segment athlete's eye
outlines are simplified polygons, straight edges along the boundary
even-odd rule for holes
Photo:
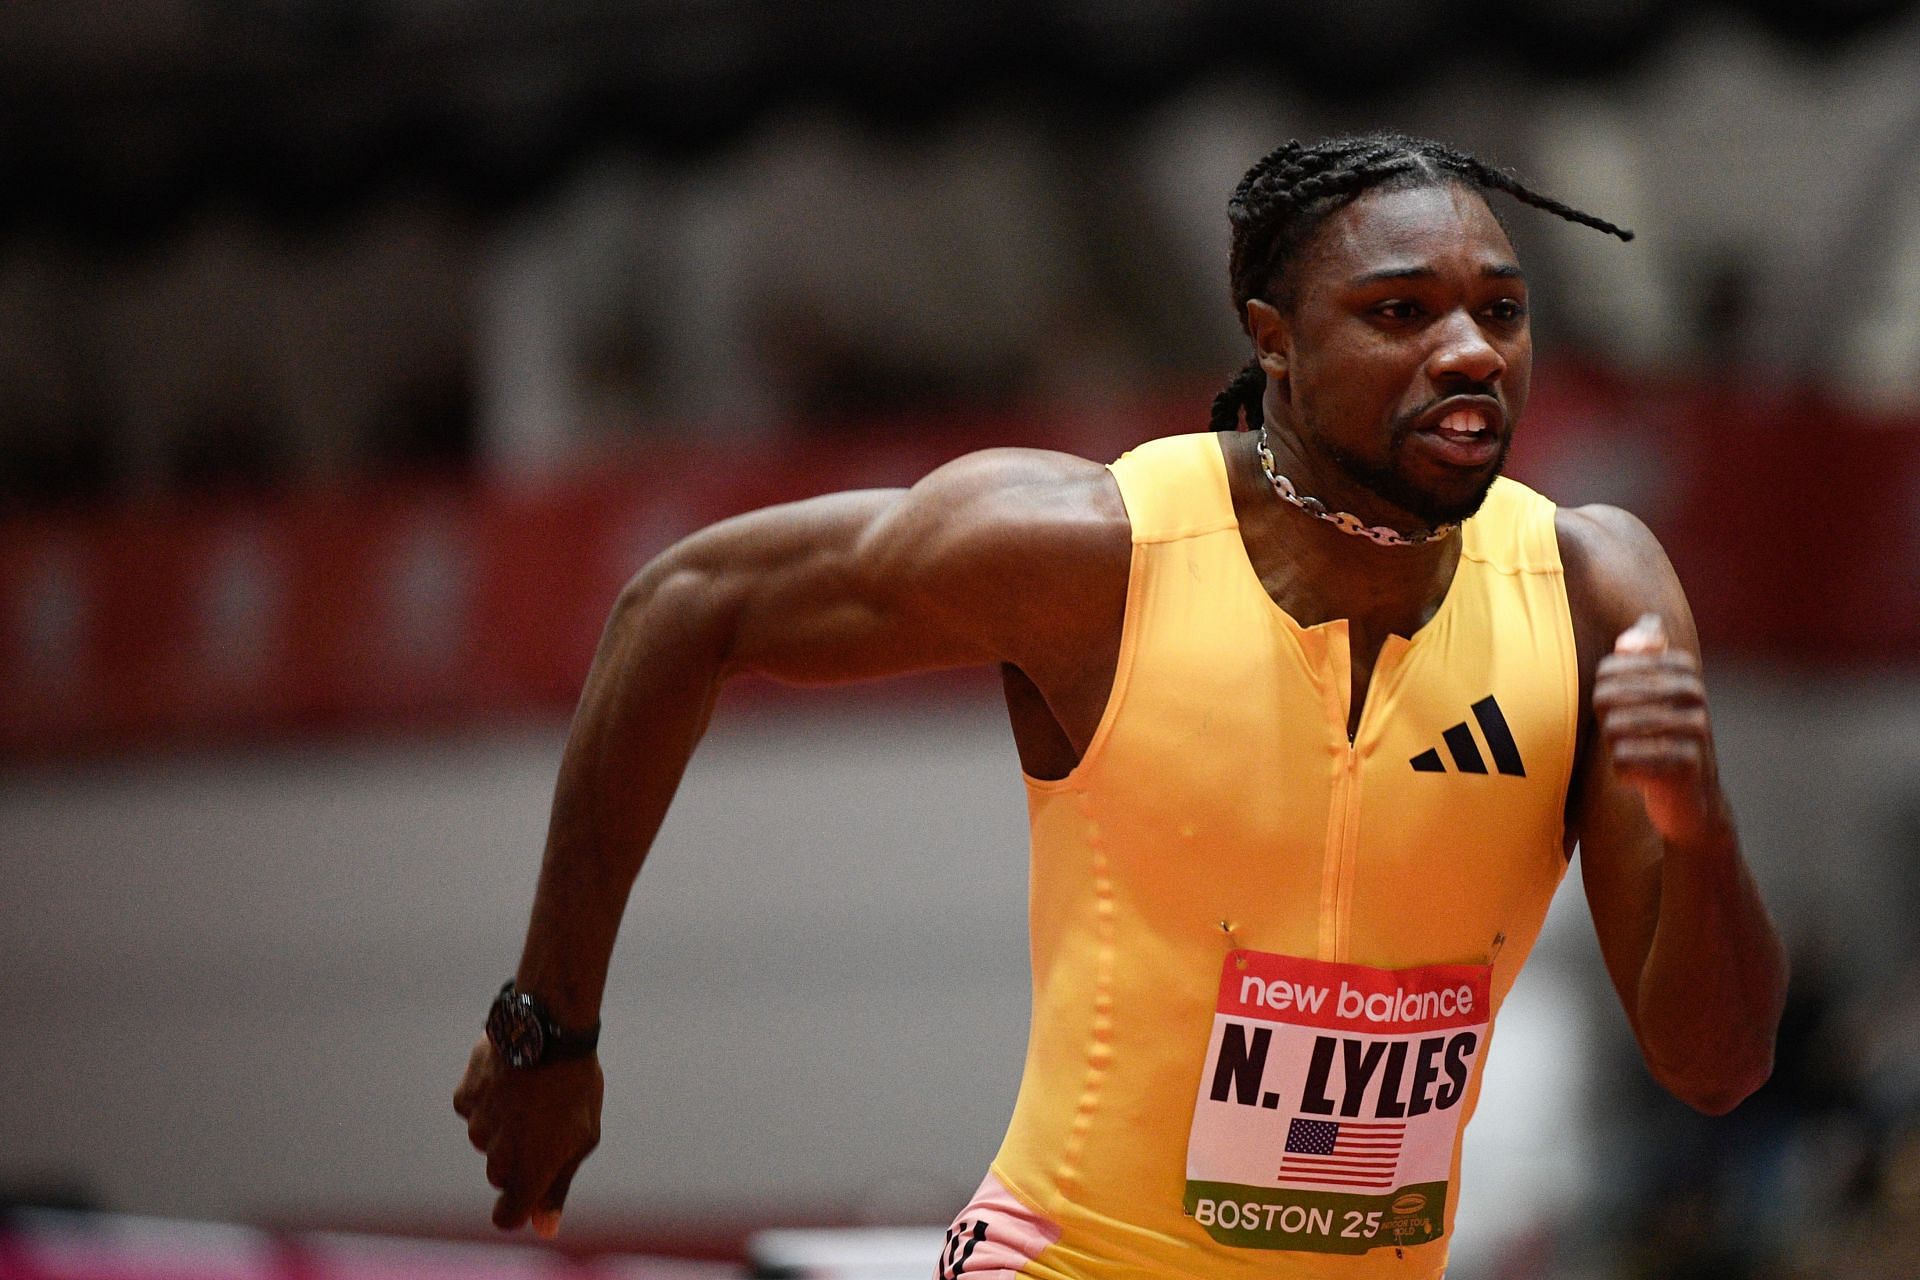
[[[1497,321],[1508,323],[1514,323],[1524,318],[1527,314],[1526,304],[1518,299],[1504,298],[1493,303],[1486,309],[1489,316]]]
[[[1409,300],[1390,300],[1375,305],[1371,310],[1371,314],[1382,319],[1392,321],[1408,321],[1416,318],[1420,313],[1419,305]]]

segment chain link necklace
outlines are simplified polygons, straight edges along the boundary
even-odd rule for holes
[[[1263,423],[1260,432],[1257,450],[1264,476],[1280,499],[1348,534],[1364,538],[1376,544],[1386,546],[1415,546],[1445,538],[1458,528],[1457,523],[1442,524],[1428,530],[1412,534],[1403,534],[1384,526],[1369,526],[1352,513],[1331,511],[1319,499],[1299,494],[1290,480],[1278,473]]]

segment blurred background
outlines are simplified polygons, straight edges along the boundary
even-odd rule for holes
[[[1469,1151],[1454,1278],[1913,1277],[1920,1215],[1920,5],[1900,0],[1453,0],[1425,5],[1294,0],[813,0],[12,0],[0,6],[0,1195],[0,1276],[732,1275],[761,1228],[943,1225],[981,1178],[1013,1102],[1027,1018],[1022,789],[992,679],[967,674],[812,694],[742,686],[729,694],[636,893],[605,1006],[606,1142],[576,1183],[560,1251],[421,1242],[487,1239],[488,1190],[449,1099],[490,997],[515,962],[566,717],[617,586],[673,537],[728,513],[830,489],[904,483],[969,448],[1020,443],[1110,458],[1143,438],[1205,427],[1208,399],[1246,357],[1225,288],[1225,197],[1252,160],[1284,139],[1383,126],[1445,138],[1640,234],[1632,245],[1503,205],[1534,282],[1539,369],[1512,470],[1562,502],[1615,501],[1646,517],[1667,544],[1700,615],[1727,788],[1798,967],[1773,1083],[1728,1119],[1705,1121],[1657,1093],[1636,1061],[1573,880],[1505,1012]],[[759,1237],[762,1273],[825,1265]]]

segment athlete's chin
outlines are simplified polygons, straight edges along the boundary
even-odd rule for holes
[[[1485,475],[1476,481],[1470,489],[1456,499],[1436,502],[1433,511],[1434,518],[1440,523],[1457,523],[1475,515],[1483,505],[1499,473],[1496,467],[1489,469]]]
[[[1430,527],[1461,522],[1479,511],[1505,463],[1508,441],[1502,440],[1497,450],[1469,465],[1433,457],[1429,450],[1407,448],[1403,440],[1397,443],[1384,466],[1370,465],[1353,456],[1329,449],[1334,459],[1352,479],[1401,512]]]
[[[1431,525],[1458,523],[1476,514],[1482,506],[1500,472],[1498,460],[1484,467],[1469,470],[1452,469],[1456,474],[1424,478],[1421,482],[1408,484],[1402,504],[1413,516]]]
[[[1420,468],[1417,474],[1403,474],[1412,513],[1433,524],[1458,523],[1478,513],[1505,465],[1508,442],[1503,440],[1498,450],[1483,461],[1471,466],[1434,462]]]

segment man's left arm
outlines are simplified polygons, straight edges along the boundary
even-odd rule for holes
[[[1635,518],[1614,508],[1588,507],[1559,514],[1560,543],[1582,660],[1583,730],[1570,808],[1586,893],[1605,962],[1651,1073],[1669,1092],[1704,1113],[1723,1114],[1757,1089],[1769,1075],[1788,973],[1785,951],[1741,851],[1730,808],[1721,789],[1694,622],[1676,575],[1655,537]]]

